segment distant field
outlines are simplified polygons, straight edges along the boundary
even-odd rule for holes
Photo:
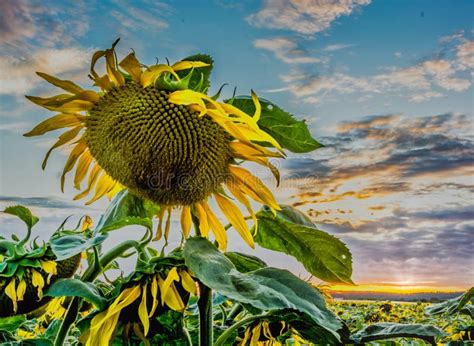
[[[383,301],[376,302],[372,301],[347,301],[335,300],[329,306],[339,317],[343,319],[352,332],[359,330],[370,324],[381,322],[388,322],[410,324],[415,323],[433,325],[443,330],[448,335],[440,341],[444,344],[451,342],[451,344],[463,344],[461,340],[474,340],[474,328],[472,320],[469,316],[460,314],[452,315],[429,316],[425,312],[425,308],[431,304],[429,303],[391,302]],[[425,345],[425,341],[414,339],[406,339],[400,338],[395,340],[395,344],[406,345]],[[394,342],[390,341],[383,342],[379,341],[376,343],[368,343],[372,345],[394,345]]]

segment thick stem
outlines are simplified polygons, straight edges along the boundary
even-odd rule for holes
[[[248,317],[243,319],[229,327],[225,332],[220,335],[214,344],[214,346],[220,346],[224,345],[227,340],[233,333],[235,331],[240,327],[253,321],[256,320],[263,318],[267,315],[265,314],[260,314],[262,315],[258,315],[250,316]]]
[[[130,240],[131,241],[126,241],[118,245],[102,256],[99,263],[95,263],[86,270],[80,279],[85,282],[91,282],[100,274],[102,270],[116,258],[129,249],[133,247],[137,248],[140,244],[136,241]],[[68,334],[71,326],[75,321],[80,307],[80,298],[74,297],[71,301],[66,312],[64,319],[62,322],[54,343],[55,346],[63,346]]]
[[[213,346],[213,330],[212,297],[212,290],[208,287],[201,283],[199,283],[200,291],[200,296],[198,301],[199,315],[199,346]]]
[[[238,314],[243,311],[243,306],[239,303],[235,303],[235,304],[230,311],[227,316],[226,323],[226,325],[230,325]]]

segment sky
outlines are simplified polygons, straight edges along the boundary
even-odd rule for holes
[[[354,281],[362,286],[371,284],[440,289],[465,289],[473,285],[474,211],[473,201],[474,140],[473,133],[474,1],[388,0],[355,0],[191,1],[113,0],[51,1],[7,0],[0,3],[0,208],[17,203],[29,206],[41,219],[35,231],[45,238],[68,216],[90,215],[97,218],[107,205],[105,200],[88,207],[72,200],[73,188],[61,193],[58,179],[68,152],[60,150],[52,156],[45,171],[41,171],[41,162],[47,149],[55,140],[56,134],[37,139],[26,138],[21,135],[49,114],[28,102],[23,95],[50,95],[55,91],[34,74],[41,71],[75,81],[85,87],[90,87],[87,72],[92,52],[109,47],[119,36],[118,56],[124,56],[133,48],[140,60],[148,64],[169,60],[174,61],[195,53],[210,53],[215,60],[211,92],[228,83],[223,96],[230,96],[235,85],[238,94],[248,94],[251,89],[307,122],[311,132],[326,147],[307,154],[289,154],[286,160],[275,162],[282,172],[282,185],[272,189],[281,203],[294,206],[309,214],[319,227],[343,240],[353,252]],[[302,276],[308,275],[300,264],[284,255],[258,248],[256,252],[273,266],[287,268]],[[0,234],[22,233],[20,222],[6,215],[0,215]],[[234,235],[233,249],[248,253],[250,249]],[[268,174],[253,167],[254,173],[271,183]],[[130,237],[141,235],[142,230],[123,230]],[[123,238],[123,233],[112,235],[112,242]],[[178,228],[177,216],[172,225]]]

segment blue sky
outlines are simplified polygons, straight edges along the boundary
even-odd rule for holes
[[[43,155],[55,137],[28,140],[20,135],[48,114],[26,101],[23,94],[45,95],[54,91],[33,74],[38,70],[72,79],[88,87],[87,70],[92,52],[109,46],[118,37],[122,37],[117,53],[122,56],[133,47],[141,61],[150,64],[168,58],[173,61],[198,52],[210,53],[215,60],[211,91],[217,90],[222,83],[230,83],[223,95],[229,96],[236,85],[239,93],[248,93],[252,87],[261,97],[270,99],[308,123],[312,133],[328,147],[306,155],[290,155],[286,162],[279,162],[285,181],[282,187],[274,191],[284,203],[295,205],[309,213],[320,226],[343,239],[354,252],[354,279],[361,283],[466,287],[473,284],[466,272],[474,261],[470,253],[473,243],[473,158],[474,151],[472,119],[473,103],[472,81],[474,62],[473,21],[474,5],[473,1],[372,1],[368,0],[270,1],[90,1],[6,1],[0,3],[0,204],[25,203],[45,218],[39,226],[49,230],[66,215],[97,214],[107,205],[104,200],[88,209],[79,202],[71,202],[72,189],[60,193],[58,177],[65,159],[65,153],[54,154],[45,172],[40,171]],[[302,273],[301,267],[283,256],[259,250],[272,263]],[[19,225],[9,217],[0,216],[0,232],[16,232]]]

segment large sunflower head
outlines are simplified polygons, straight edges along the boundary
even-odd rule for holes
[[[242,161],[251,161],[269,167],[278,178],[278,172],[269,162],[270,157],[281,157],[282,151],[276,140],[258,127],[261,109],[257,96],[252,92],[256,113],[249,115],[229,103],[216,101],[217,97],[208,97],[204,71],[213,63],[209,57],[199,56],[170,65],[160,64],[146,67],[139,62],[133,51],[118,63],[114,50],[117,40],[110,49],[98,51],[91,58],[90,77],[100,91],[85,90],[71,81],[63,80],[38,72],[39,76],[68,92],[47,98],[27,96],[34,103],[58,114],[40,123],[24,136],[37,136],[56,129],[67,129],[48,152],[43,163],[43,169],[52,150],[66,144],[72,148],[61,177],[61,185],[63,189],[66,174],[75,168],[74,187],[80,190],[82,181],[87,180],[86,187],[76,196],[77,200],[90,194],[89,204],[105,195],[110,198],[125,187],[134,194],[150,200],[160,205],[160,229],[165,216],[175,207],[182,207],[181,222],[184,235],[188,235],[193,214],[199,221],[199,232],[205,236],[212,230],[221,248],[225,248],[227,240],[224,228],[206,202],[213,197],[230,222],[249,245],[253,246],[253,240],[240,211],[231,201],[231,196],[244,205],[254,220],[256,220],[247,197],[278,210],[278,205],[270,191],[261,181],[239,165]],[[100,58],[105,58],[106,74],[96,73],[95,66]],[[164,227],[166,236],[170,227]],[[267,148],[272,146],[276,151]]]

